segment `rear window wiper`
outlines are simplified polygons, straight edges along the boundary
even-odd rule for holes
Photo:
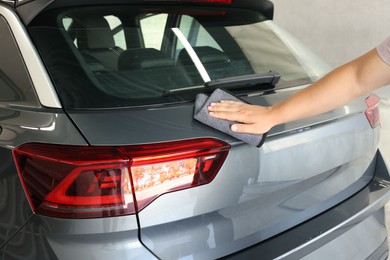
[[[210,88],[224,88],[226,89],[240,87],[250,87],[259,85],[264,84],[268,84],[274,87],[279,81],[281,76],[278,72],[271,71],[266,74],[255,74],[238,76],[219,79],[209,81],[205,83],[205,87]]]
[[[210,92],[218,88],[229,89],[227,90],[236,89],[257,87],[261,86],[261,90],[269,90],[274,88],[279,81],[281,77],[280,73],[273,71],[271,71],[265,74],[255,74],[238,76],[219,79],[209,81],[204,84],[204,86],[197,86],[181,88],[171,89],[164,90],[163,93],[165,96],[185,92],[193,91],[198,89],[202,89],[207,92]]]

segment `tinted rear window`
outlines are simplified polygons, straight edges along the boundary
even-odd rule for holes
[[[200,8],[175,8],[120,6],[108,7],[80,8],[50,11],[39,16],[32,22],[28,29],[42,56],[63,104],[67,109],[84,109],[107,108],[162,104],[193,101],[197,93],[204,91],[203,86],[206,81],[230,77],[266,73],[271,70],[279,72],[282,77],[279,86],[294,85],[298,81],[309,81],[309,76],[283,43],[267,25],[265,17],[260,13],[248,10]]]

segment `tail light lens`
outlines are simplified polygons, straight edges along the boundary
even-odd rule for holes
[[[373,94],[370,94],[365,100],[367,107],[365,114],[372,128],[375,128],[380,125],[380,115],[379,108],[380,98],[377,96]]]
[[[115,147],[92,147],[40,144],[35,143],[22,145],[14,150],[14,156],[20,177],[32,208],[36,213],[49,216],[68,218],[86,218],[116,216],[136,213],[144,208],[160,195],[209,183],[213,180],[223,163],[228,153],[230,146],[224,142],[214,139],[195,139],[191,140],[155,144]]]

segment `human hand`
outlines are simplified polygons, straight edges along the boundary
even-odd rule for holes
[[[255,134],[262,134],[267,132],[274,126],[271,113],[271,107],[265,107],[254,105],[247,104],[242,102],[230,101],[221,101],[217,103],[211,103],[208,108],[210,116],[221,119],[239,122],[231,126],[231,130],[234,132],[246,133]]]

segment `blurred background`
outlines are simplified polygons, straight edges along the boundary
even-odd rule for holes
[[[338,66],[360,55],[374,47],[390,35],[390,16],[387,14],[390,9],[390,1],[386,0],[329,0],[325,1],[319,0],[270,0],[274,3],[275,9],[275,13],[274,20],[287,30],[298,38],[315,52],[323,57],[327,62],[333,66]]]

